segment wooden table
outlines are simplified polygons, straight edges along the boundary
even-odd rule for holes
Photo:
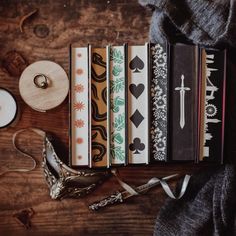
[[[26,151],[34,156],[38,163],[36,170],[29,173],[10,173],[0,178],[0,235],[101,235],[152,235],[155,219],[166,198],[161,188],[157,187],[145,195],[128,200],[125,204],[113,206],[96,213],[89,211],[88,205],[93,202],[106,196],[119,189],[119,186],[114,178],[110,179],[92,194],[82,199],[71,199],[59,201],[51,200],[41,167],[41,154],[42,140],[32,133],[28,132],[19,137],[18,144]],[[136,0],[128,1],[123,0],[109,1],[96,0],[92,1],[71,1],[67,0],[57,1],[50,0],[40,1],[26,0],[19,1],[11,0],[5,1],[1,0],[0,5],[0,61],[4,58],[7,52],[15,49],[21,53],[29,63],[44,59],[52,60],[60,64],[69,73],[69,44],[74,43],[85,45],[89,42],[96,45],[105,45],[109,43],[118,44],[128,43],[141,44],[148,40],[148,35],[151,12],[139,6]],[[15,151],[12,145],[12,136],[15,131],[22,128],[34,126],[52,133],[62,142],[62,151],[58,154],[68,159],[68,99],[59,107],[46,113],[41,113],[33,110],[24,103],[19,95],[18,84],[19,78],[11,76],[1,68],[0,73],[0,86],[7,88],[16,96],[21,109],[21,118],[16,126],[0,132],[0,168],[2,172],[7,165],[20,167],[30,166],[30,162]],[[161,177],[176,173],[182,174],[192,173],[202,167],[192,164],[161,164],[154,167],[145,167],[123,168],[119,171],[123,179],[132,185],[142,184],[154,176]],[[23,209],[32,207],[35,212],[32,221],[32,228],[28,230],[24,229],[11,215]],[[39,12],[26,21],[23,28],[24,32],[20,33],[19,24],[21,17],[37,8]],[[175,180],[171,185],[175,187]]]

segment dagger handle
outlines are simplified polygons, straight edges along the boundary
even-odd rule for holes
[[[123,198],[121,193],[119,192],[117,192],[113,194],[108,197],[103,199],[100,201],[98,201],[90,205],[89,204],[89,209],[95,211],[99,210],[99,209],[107,206],[112,205],[116,203],[120,203],[123,202]]]

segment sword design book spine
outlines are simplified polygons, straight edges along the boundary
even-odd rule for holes
[[[198,74],[198,47],[191,45],[177,44],[171,46],[170,57],[170,66],[171,70],[170,81],[170,110],[169,134],[170,160],[175,161],[194,161],[197,159],[198,151],[198,128],[199,92],[198,85],[199,81]]]

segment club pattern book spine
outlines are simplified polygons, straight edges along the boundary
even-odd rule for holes
[[[146,44],[142,46],[129,46],[128,49],[128,107],[129,107],[128,112],[128,138],[129,160],[129,164],[148,164],[149,160],[149,120],[149,105],[149,90],[148,86],[149,84],[148,80],[149,78],[149,63],[148,52],[149,44]]]

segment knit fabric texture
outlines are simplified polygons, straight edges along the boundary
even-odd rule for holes
[[[166,40],[172,43],[179,42],[190,42],[207,46],[215,46],[227,44],[232,46],[236,46],[236,0],[196,0],[198,1],[190,0],[139,0],[141,5],[149,7],[153,10],[153,13],[150,30],[150,41],[154,43],[162,43]]]
[[[154,43],[163,43],[167,41],[170,43],[183,42],[187,42],[207,46],[229,46],[228,54],[229,58],[227,77],[232,79],[227,80],[228,87],[227,96],[228,103],[227,105],[229,114],[226,117],[226,124],[225,144],[227,157],[231,157],[236,155],[235,141],[236,135],[236,124],[235,126],[236,111],[235,106],[236,98],[234,89],[236,84],[235,79],[236,67],[236,61],[235,56],[236,50],[232,47],[236,47],[236,0],[139,0],[141,5],[151,8],[153,13],[150,29],[150,41]],[[231,236],[236,235],[236,219],[235,215],[236,205],[236,197],[235,164],[227,165],[203,171],[192,176],[185,194],[183,198],[179,200],[167,199],[160,211],[156,221],[154,233],[155,236],[193,236],[197,235],[202,236]],[[176,191],[178,192],[178,186]]]
[[[236,200],[235,170],[233,165],[227,165],[217,170],[212,171],[212,170],[202,172],[192,176],[185,194],[183,198],[179,200],[168,199],[160,211],[156,221],[154,233],[155,236],[192,236],[196,235],[207,236],[213,235],[217,236],[221,235],[225,236],[230,235],[236,235],[236,232],[234,228]]]

